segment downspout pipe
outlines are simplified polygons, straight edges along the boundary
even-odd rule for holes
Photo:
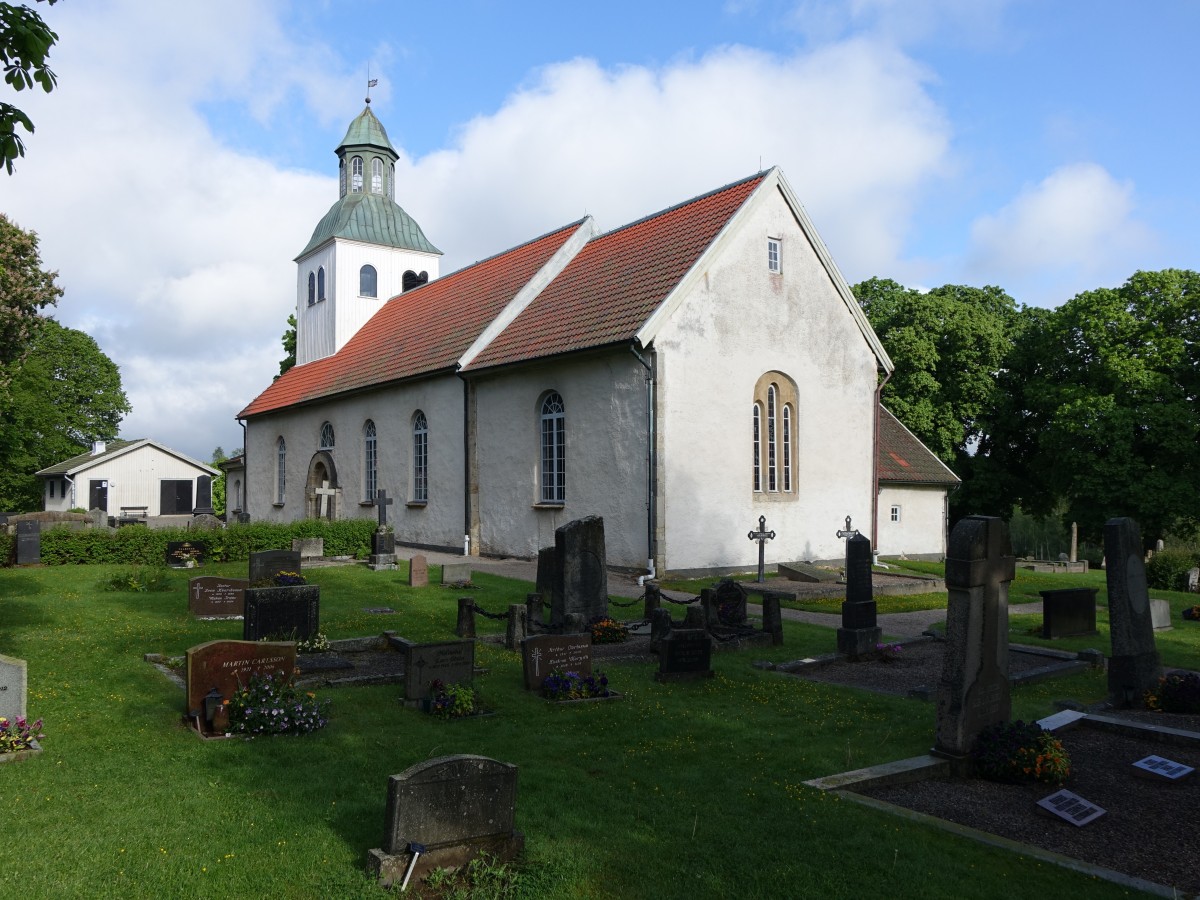
[[[878,385],[875,391],[874,422],[874,437],[872,449],[872,518],[871,523],[873,562],[878,564],[878,516],[879,494],[879,455],[881,410],[881,395],[884,387],[890,379],[893,373],[889,371]]]
[[[653,363],[646,360],[635,343],[630,345],[630,351],[646,370],[647,400],[647,545],[647,573],[637,579],[638,586],[643,586],[645,582],[656,578],[655,559],[657,550],[655,534],[657,485],[656,478],[656,435],[655,398],[656,382]]]
[[[242,449],[243,461],[243,480],[241,512],[249,517],[250,496],[249,479],[249,461],[247,435],[247,422],[243,419],[237,417],[236,421],[241,425],[243,433]],[[226,524],[230,524],[228,520],[228,484],[226,484]]]
[[[76,507],[75,486],[74,480],[68,475],[64,473],[63,478],[70,486],[71,495],[70,498],[70,504],[68,509],[72,509]]]

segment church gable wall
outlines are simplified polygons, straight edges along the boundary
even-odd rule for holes
[[[848,514],[868,534],[871,512],[874,393],[877,364],[873,353],[781,194],[772,188],[754,197],[734,229],[721,238],[702,275],[654,337],[660,376],[659,402],[660,560],[670,570],[757,565],[757,544],[745,537],[763,515],[777,536],[767,546],[767,560],[832,559],[845,555],[836,533]],[[768,491],[761,465],[762,492],[753,490],[754,453],[752,412],[757,386],[780,381],[779,403],[788,398],[789,380],[794,386],[791,492],[783,491],[781,472],[776,491]],[[779,240],[781,272],[768,270],[768,238]],[[759,379],[771,371],[787,378]]]

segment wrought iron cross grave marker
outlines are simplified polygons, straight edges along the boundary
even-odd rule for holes
[[[751,530],[748,534],[748,539],[758,541],[758,568],[757,583],[765,583],[765,542],[776,537],[776,532],[766,530],[765,516],[760,516],[757,531]]]

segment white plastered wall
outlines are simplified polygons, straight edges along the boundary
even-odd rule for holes
[[[881,485],[879,496],[878,553],[883,556],[944,557],[946,550],[946,487],[931,485]],[[899,522],[890,521],[892,506],[899,506]]]
[[[872,511],[872,462],[877,359],[781,194],[773,188],[760,191],[717,245],[717,250],[652,341],[659,360],[660,497],[660,564],[670,570],[756,567],[758,545],[746,537],[763,515],[776,536],[766,547],[766,562],[843,558],[845,544],[835,535],[848,514],[859,529],[868,532]],[[752,491],[752,407],[756,380],[773,369],[793,378],[798,390],[794,498]],[[767,237],[782,241],[782,273],[773,275],[767,268]]]
[[[202,475],[217,476],[153,445],[143,445],[123,454],[101,460],[71,476],[74,482],[74,493],[72,498],[69,484],[67,498],[56,498],[55,505],[48,509],[67,510],[73,507],[89,508],[91,481],[108,481],[107,512],[116,516],[122,507],[147,507],[147,516],[161,515],[161,484],[163,480],[184,480],[192,482],[193,504],[196,499],[196,480]]]

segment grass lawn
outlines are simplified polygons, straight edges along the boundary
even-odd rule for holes
[[[519,655],[481,644],[476,659],[491,672],[475,681],[496,717],[442,723],[399,704],[399,685],[326,689],[319,696],[332,699],[330,727],[307,736],[203,743],[181,726],[182,692],[144,661],[144,652],[177,655],[206,640],[241,637],[241,622],[194,622],[187,611],[185,572],[171,573],[170,592],[114,594],[100,587],[119,568],[80,566],[0,571],[0,653],[28,660],[29,714],[46,720],[42,756],[0,768],[9,823],[0,846],[0,897],[386,897],[363,873],[366,852],[382,843],[387,778],[424,759],[455,753],[481,754],[520,765],[517,823],[527,836],[527,854],[516,870],[512,896],[543,898],[855,897],[882,891],[893,897],[1129,896],[1124,889],[847,803],[802,786],[805,779],[925,753],[933,736],[935,705],[822,685],[751,668],[754,659],[786,660],[833,650],[833,630],[785,622],[785,646],[713,655],[716,678],[701,683],[658,685],[650,663],[612,664],[607,670],[623,701],[558,707],[522,690]],[[332,639],[390,630],[420,641],[451,638],[460,590],[405,587],[403,572],[372,572],[357,566],[310,570],[311,581],[320,584],[322,630]],[[1104,695],[1103,677],[1087,673],[1016,689],[1013,713],[1028,719],[1052,712],[1052,700],[1067,696],[1090,702]],[[524,599],[528,583],[478,575],[475,602],[493,612]],[[1199,625],[1160,636],[1160,647],[1178,634],[1177,656],[1200,668]],[[245,564],[208,565],[199,573],[244,576]],[[480,632],[499,632],[504,623],[478,618]],[[373,606],[391,606],[397,616],[367,615]]]

